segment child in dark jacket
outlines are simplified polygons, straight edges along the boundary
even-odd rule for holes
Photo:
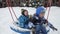
[[[47,21],[48,20],[44,18],[45,13],[45,9],[43,7],[39,7],[36,9],[36,13],[33,17],[32,21],[36,28],[36,34],[40,34],[40,30],[42,33],[43,34],[47,34],[47,32],[46,27],[42,24],[47,24],[47,26],[48,26],[54,30],[57,30],[52,24]]]

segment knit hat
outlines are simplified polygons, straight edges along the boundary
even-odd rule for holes
[[[39,16],[39,14],[44,13],[45,13],[45,8],[43,7],[38,7],[36,10],[36,16]]]

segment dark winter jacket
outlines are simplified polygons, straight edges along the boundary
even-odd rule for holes
[[[40,25],[47,23],[48,22],[44,17],[42,18],[35,16],[33,16],[33,21],[32,19],[33,24],[37,25],[35,24],[42,24]]]

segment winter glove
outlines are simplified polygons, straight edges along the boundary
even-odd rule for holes
[[[45,24],[49,22],[47,20],[43,20],[41,21]]]

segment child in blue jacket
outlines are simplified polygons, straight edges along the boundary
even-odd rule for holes
[[[26,29],[30,28],[28,26],[29,20],[28,11],[24,9],[23,9],[21,14],[23,14],[18,18],[19,24],[18,22],[19,27]],[[30,31],[26,31],[24,32],[18,31],[22,34],[30,34]]]
[[[23,10],[22,13],[22,15],[18,18],[20,19],[18,19],[20,23],[19,24],[21,28],[28,28],[29,19],[28,15],[28,11],[27,10]]]

